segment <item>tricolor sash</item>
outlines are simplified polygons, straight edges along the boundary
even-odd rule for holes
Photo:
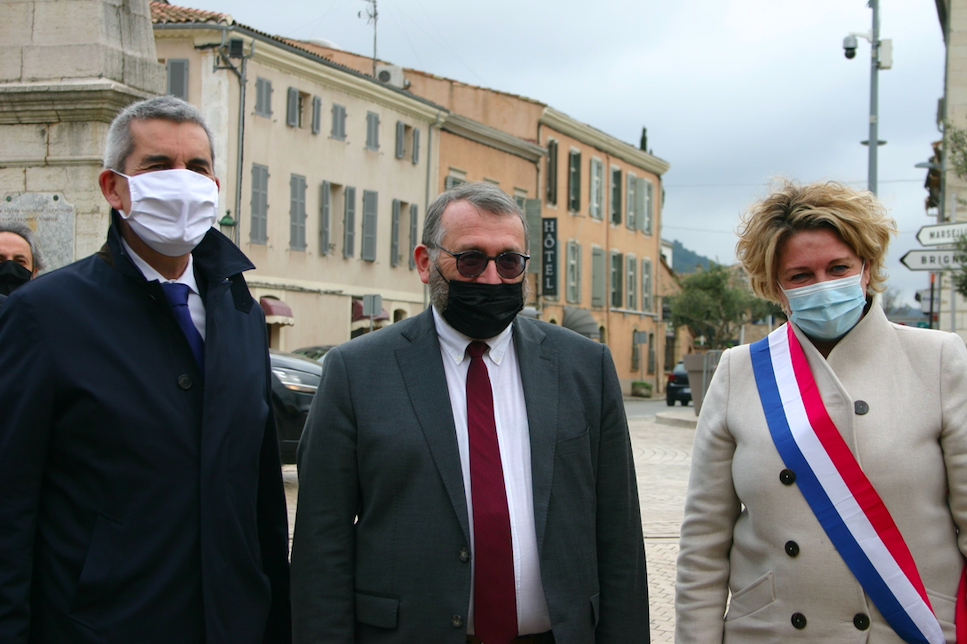
[[[796,473],[796,483],[836,549],[883,616],[902,639],[910,643],[945,644],[944,634],[931,606],[911,553],[890,514],[830,418],[799,342],[790,324],[785,324],[750,347],[756,383],[771,435],[785,465]]]

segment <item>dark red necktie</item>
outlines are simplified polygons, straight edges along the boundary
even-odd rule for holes
[[[511,529],[494,414],[493,396],[487,368],[482,357],[488,347],[484,342],[475,341],[468,346],[467,352],[471,358],[467,379],[467,404],[470,459],[470,472],[474,525],[474,621],[475,635],[485,644],[506,644],[518,635],[516,595]]]

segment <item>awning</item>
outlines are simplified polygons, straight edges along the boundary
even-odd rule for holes
[[[264,312],[267,324],[294,325],[294,315],[288,304],[281,300],[273,296],[262,296],[259,301],[260,305]]]
[[[352,321],[355,322],[363,320],[369,320],[369,316],[363,316],[363,303],[361,299],[352,299]],[[385,309],[381,309],[381,312],[372,319],[375,321],[389,319],[389,315]]]
[[[600,329],[598,324],[589,311],[575,307],[564,307],[564,312],[562,322],[562,326],[578,333],[592,339],[600,339]]]

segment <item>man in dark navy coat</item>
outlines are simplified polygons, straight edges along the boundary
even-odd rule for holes
[[[0,642],[71,643],[246,644],[286,642],[290,639],[286,510],[270,398],[270,375],[263,313],[251,297],[241,273],[254,265],[225,237],[211,227],[218,202],[211,135],[196,108],[174,97],[159,97],[127,107],[111,124],[100,186],[112,210],[106,245],[95,255],[42,276],[12,294],[0,311],[0,568]]]

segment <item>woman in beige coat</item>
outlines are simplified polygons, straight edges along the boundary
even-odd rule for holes
[[[757,295],[782,305],[792,320],[774,333],[800,347],[837,438],[880,497],[908,549],[935,620],[923,630],[923,639],[897,634],[896,619],[888,621],[860,581],[842,555],[819,520],[807,498],[810,474],[781,456],[767,419],[757,380],[768,383],[748,344],[724,352],[707,393],[697,428],[678,562],[676,589],[676,642],[899,642],[908,641],[955,642],[955,607],[967,549],[967,533],[958,534],[958,526],[967,525],[967,349],[957,335],[890,324],[873,294],[883,288],[886,248],[895,227],[873,195],[829,183],[802,186],[788,184],[752,207],[743,220],[737,251]],[[792,403],[769,404],[770,412]]]

